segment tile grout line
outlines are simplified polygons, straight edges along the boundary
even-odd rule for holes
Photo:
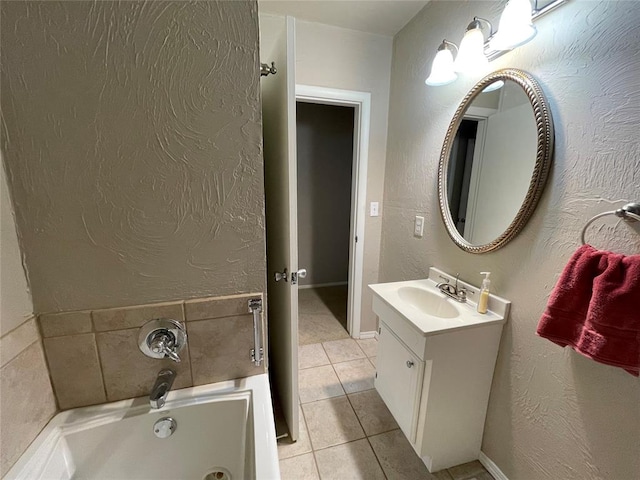
[[[347,400],[353,411],[365,435],[364,439],[365,438],[380,468],[385,478],[388,479],[387,475],[369,439],[369,436],[366,431],[349,397],[349,395],[345,395],[347,396]],[[355,392],[358,393],[360,392]]]
[[[306,416],[302,407],[302,404],[300,404],[300,410],[302,414],[306,429],[311,449],[311,452],[316,470],[319,479],[322,480],[317,460],[315,453],[315,449],[312,441],[308,424],[306,420]]]

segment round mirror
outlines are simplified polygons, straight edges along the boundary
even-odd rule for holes
[[[460,104],[447,131],[440,159],[438,178],[440,210],[449,235],[460,248],[472,253],[483,253],[502,247],[522,229],[533,212],[542,192],[550,169],[553,147],[553,128],[551,115],[546,100],[538,83],[526,72],[515,69],[503,69],[490,74],[477,83]]]

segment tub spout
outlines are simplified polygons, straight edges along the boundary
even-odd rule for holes
[[[162,408],[165,404],[166,398],[176,377],[176,372],[170,369],[164,369],[159,372],[149,397],[151,408],[156,409]]]

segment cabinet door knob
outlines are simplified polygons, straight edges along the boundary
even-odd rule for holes
[[[412,368],[414,364],[414,362],[410,360],[408,360],[406,361],[406,365],[408,368]]]

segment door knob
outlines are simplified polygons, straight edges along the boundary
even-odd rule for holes
[[[286,267],[283,272],[275,272],[274,277],[275,281],[278,282],[283,279],[286,283],[288,280],[287,275],[288,277],[288,271]]]
[[[408,368],[412,368],[414,366],[414,362],[410,360],[408,360],[406,361],[406,365]]]
[[[293,284],[297,284],[298,282],[298,278],[305,278],[307,275],[307,270],[305,269],[300,269],[296,272],[292,272],[291,277],[291,283]]]

